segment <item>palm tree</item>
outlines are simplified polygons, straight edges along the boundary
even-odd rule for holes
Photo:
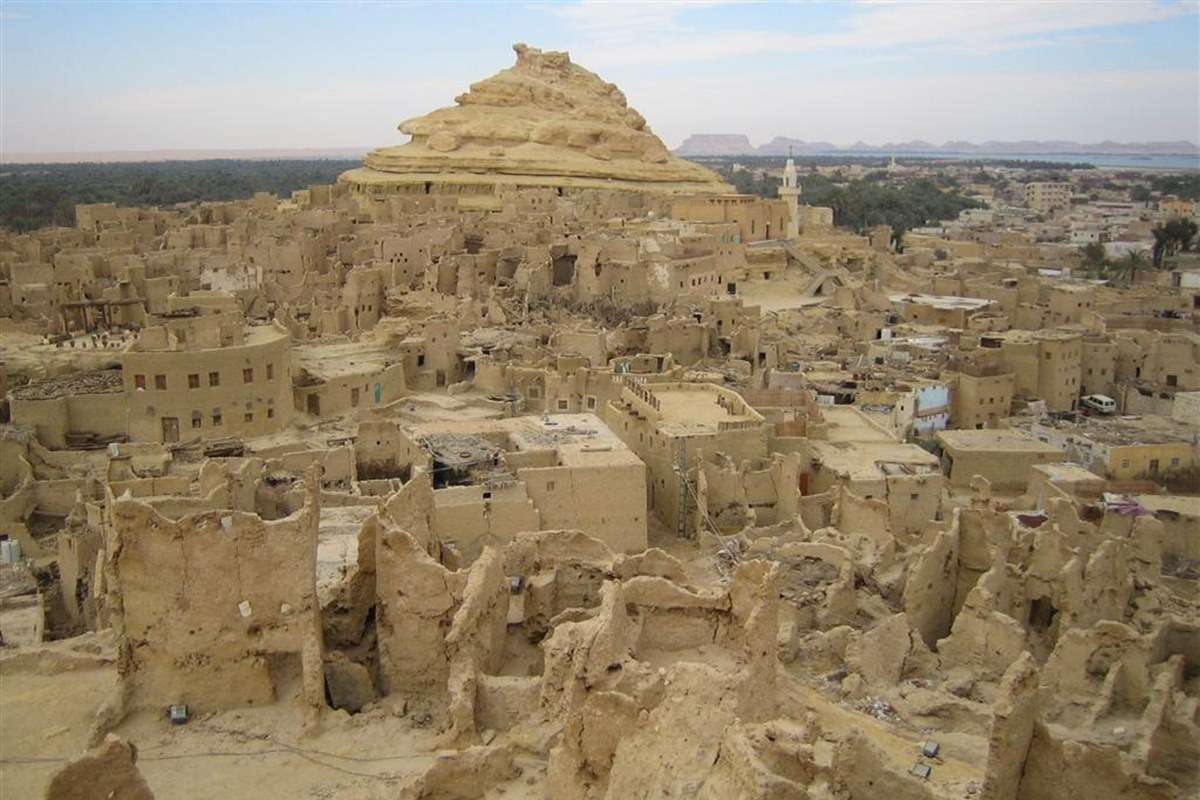
[[[1136,272],[1146,266],[1146,260],[1143,252],[1136,250],[1129,250],[1124,258],[1118,261],[1111,262],[1107,273],[1110,279],[1121,282],[1128,286],[1132,285],[1135,279]]]

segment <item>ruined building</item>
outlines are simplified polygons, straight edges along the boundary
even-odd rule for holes
[[[79,206],[75,226],[0,236],[0,796],[54,798],[234,797],[852,800],[1186,800],[1200,796],[1200,319],[1184,281],[1125,288],[1063,274],[1079,258],[981,218],[908,235],[900,253],[887,225],[858,232],[832,227],[832,210],[799,206],[802,165],[786,162],[780,199],[737,195],[708,169],[671,156],[617,89],[558,53],[517,46],[517,65],[474,85],[451,106],[403,124],[413,141],[374,152],[336,184],[239,200],[145,209]],[[1014,227],[1030,210],[1000,202],[986,211]],[[1046,188],[1030,202],[1057,204]]]

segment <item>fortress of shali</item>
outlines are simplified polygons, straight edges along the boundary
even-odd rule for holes
[[[1185,246],[1123,280],[1080,243],[1130,250],[1197,211],[1178,197],[1128,203],[1132,178],[1072,173],[1049,188],[1036,168],[941,164],[728,166],[778,184],[778,197],[739,194],[716,172],[673,156],[616,88],[559,53],[516,45],[517,64],[470,87],[452,106],[400,124],[410,143],[375,150],[336,182],[275,196],[154,208],[78,205],[75,226],[0,235],[0,796],[56,799],[282,797],[610,800],[677,798],[760,800],[1188,800],[1200,792],[1200,264]],[[946,179],[977,200],[958,216],[907,230],[835,227],[834,209],[801,202],[816,175],[832,181]]]

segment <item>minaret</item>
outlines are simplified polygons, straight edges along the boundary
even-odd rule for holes
[[[797,172],[789,149],[789,155],[783,173],[783,182],[778,191],[779,196],[787,201],[789,212],[789,218],[787,230],[787,238],[797,238],[799,234],[799,217],[798,202],[801,191],[797,178]]]

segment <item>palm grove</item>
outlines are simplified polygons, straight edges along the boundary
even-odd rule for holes
[[[1200,230],[1194,220],[1177,218],[1157,225],[1151,231],[1154,241],[1149,262],[1143,252],[1132,250],[1119,259],[1109,259],[1104,245],[1097,242],[1087,244],[1081,250],[1084,267],[1096,275],[1132,284],[1137,271],[1149,266],[1155,269],[1163,269],[1166,259],[1179,253],[1191,251],[1197,245],[1196,238]]]

